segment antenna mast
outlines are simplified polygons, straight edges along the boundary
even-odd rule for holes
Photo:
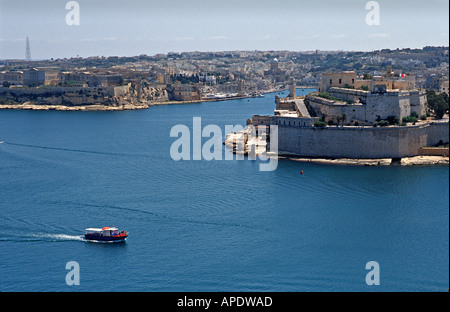
[[[27,61],[31,61],[31,55],[30,46],[29,39],[30,38],[26,37],[26,52],[25,57]]]

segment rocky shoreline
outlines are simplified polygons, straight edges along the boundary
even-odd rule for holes
[[[150,106],[165,105],[198,104],[199,103],[224,101],[231,100],[246,99],[255,98],[252,96],[235,96],[233,97],[208,99],[178,101],[170,100],[160,100],[156,99],[150,100],[148,99],[144,101],[145,103],[140,102],[129,103],[125,105],[123,101],[112,103],[112,105],[102,104],[76,105],[41,104],[31,101],[7,104],[0,104],[0,110],[4,109],[17,110],[46,110],[69,111],[116,111],[127,110],[148,109]],[[280,92],[284,90],[278,90],[280,91],[262,92],[265,93]]]
[[[404,157],[399,160],[395,160],[391,158],[375,159],[354,159],[340,158],[336,159],[316,158],[304,158],[292,156],[279,156],[278,159],[287,159],[300,162],[309,162],[318,164],[337,165],[371,166],[433,166],[438,165],[449,166],[449,157],[441,156],[420,156]]]
[[[219,99],[207,99],[187,101],[160,101],[150,102],[147,104],[134,104],[112,105],[79,105],[73,106],[59,105],[37,104],[29,102],[18,104],[0,104],[0,109],[21,110],[46,110],[69,111],[115,111],[130,110],[147,109],[151,106],[164,105],[173,105],[192,104],[196,104],[206,102],[215,102],[219,101],[239,99],[243,99],[245,97],[233,97],[235,98]]]
[[[137,105],[135,104],[113,105],[110,106],[106,105],[84,105],[76,106],[54,105],[44,105],[27,102],[22,104],[0,104],[0,109],[25,110],[42,110],[73,111],[118,111],[129,110],[146,109],[150,106],[146,104],[141,104]]]

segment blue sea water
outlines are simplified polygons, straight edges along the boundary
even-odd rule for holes
[[[192,128],[193,117],[201,117],[203,126],[213,124],[220,126],[242,124],[254,114],[273,114],[275,93],[266,97],[185,105],[156,106],[147,110],[112,112],[0,111],[0,167],[0,291],[289,291],[447,291],[449,284],[449,167],[365,167],[321,165],[280,160],[275,171],[259,172],[259,160],[207,160],[173,161],[169,150],[176,138],[170,137],[171,128],[179,123]],[[125,244],[100,244],[84,242],[84,227],[112,226],[127,230],[131,234]],[[380,267],[380,286],[366,285],[368,261],[377,261]],[[67,286],[68,261],[77,261],[80,269],[80,285]]]

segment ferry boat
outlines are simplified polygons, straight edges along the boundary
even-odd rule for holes
[[[119,231],[119,229],[115,227],[105,227],[101,228],[86,228],[85,239],[89,241],[102,242],[124,242],[128,236],[128,233],[125,231]]]

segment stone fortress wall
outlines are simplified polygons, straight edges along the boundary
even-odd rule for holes
[[[280,153],[288,153],[308,157],[315,157],[368,159],[373,158],[399,158],[419,155],[419,150],[424,146],[430,146],[449,142],[449,122],[437,122],[401,127],[329,127],[321,128],[312,126],[301,118],[286,118],[274,117],[271,122],[278,125],[278,149]],[[285,123],[289,119],[290,125]]]

